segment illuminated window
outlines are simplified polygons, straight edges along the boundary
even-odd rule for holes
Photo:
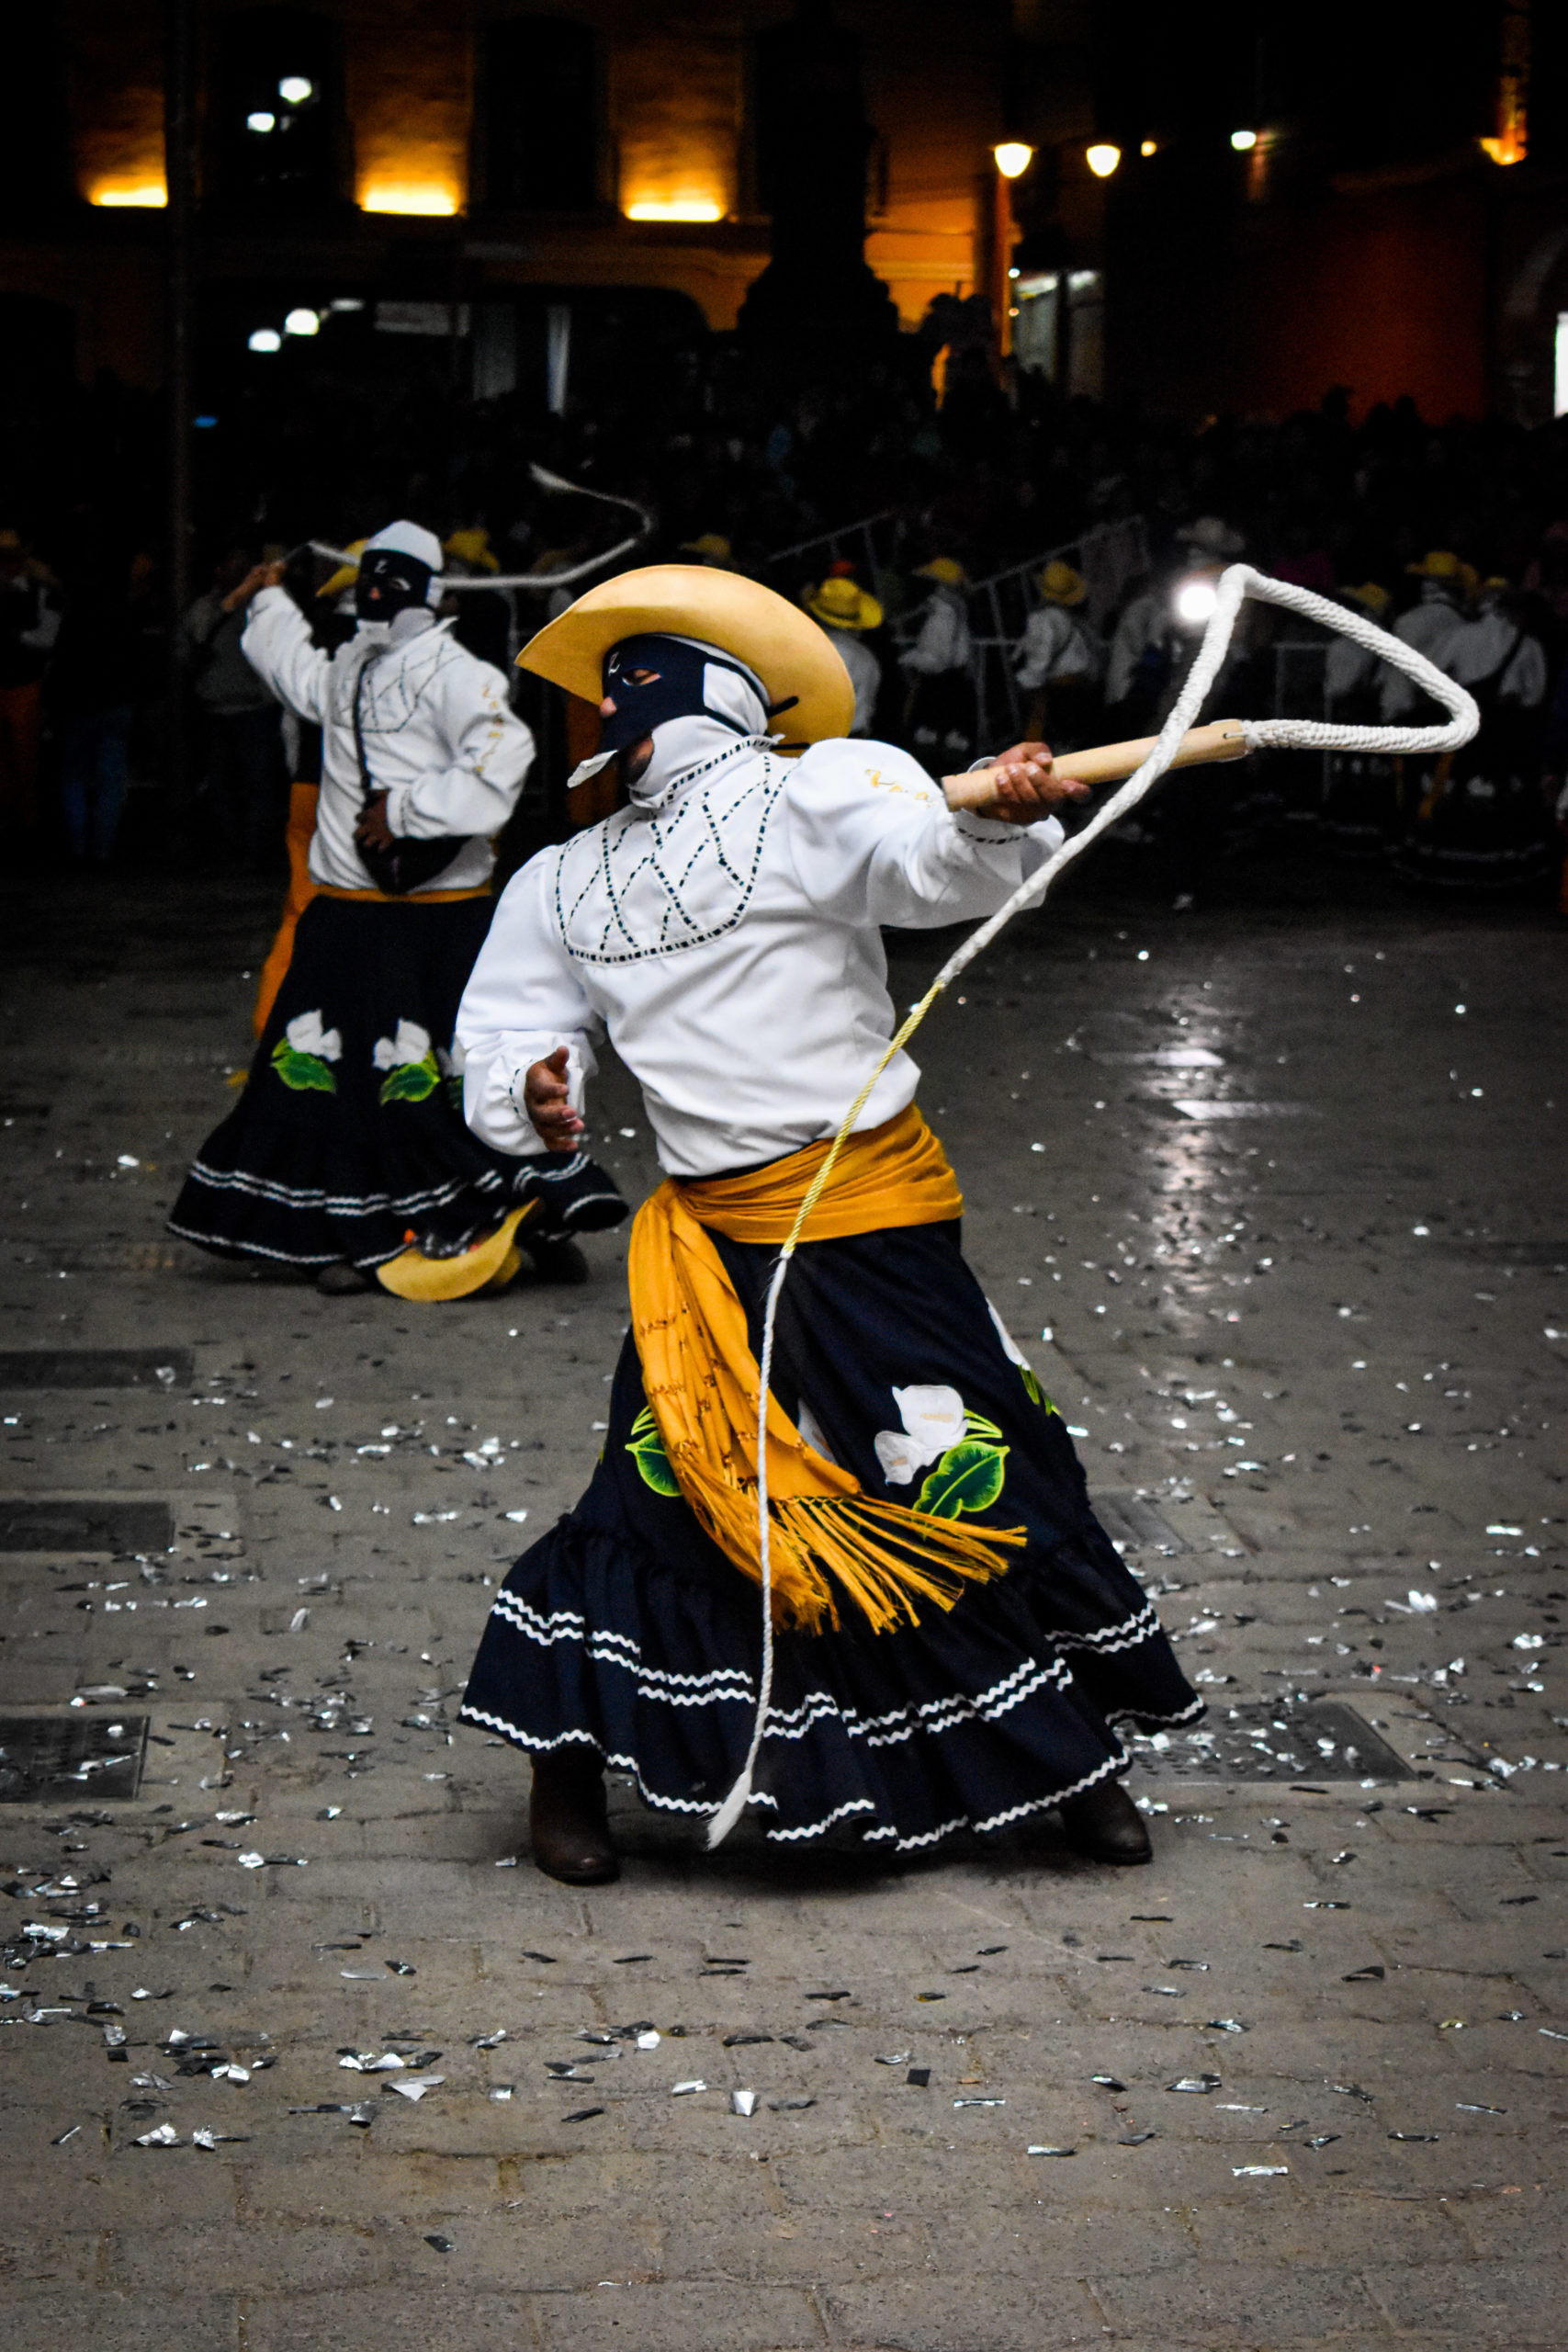
[[[590,28],[566,18],[527,16],[505,18],[491,26],[486,43],[478,114],[482,134],[482,186],[485,203],[494,208],[534,210],[581,210],[592,208],[597,198],[594,43]]]
[[[222,203],[306,212],[340,200],[348,143],[342,106],[338,28],[331,17],[302,6],[255,6],[217,15],[213,103],[209,113],[209,183]]]
[[[1568,312],[1559,312],[1556,319],[1554,345],[1554,384],[1553,416],[1568,415]]]

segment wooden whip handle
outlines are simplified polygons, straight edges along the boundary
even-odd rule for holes
[[[1056,775],[1098,786],[1124,780],[1139,767],[1153,750],[1156,738],[1153,737],[1063,753],[1055,763]],[[1219,720],[1192,729],[1184,735],[1170,763],[1172,768],[1240,759],[1248,748],[1239,721]],[[994,797],[996,770],[983,769],[942,779],[949,807],[983,813]]]

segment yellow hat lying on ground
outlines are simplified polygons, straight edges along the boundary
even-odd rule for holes
[[[532,639],[517,656],[519,665],[596,706],[602,698],[604,657],[626,638],[646,634],[677,635],[714,645],[745,663],[761,681],[774,707],[795,698],[784,730],[793,741],[810,743],[846,734],[853,717],[854,691],[842,660],[820,629],[802,610],[772,590],[739,574],[704,566],[663,564],[628,571],[595,585]]]
[[[522,1257],[513,1238],[520,1225],[536,1212],[539,1203],[531,1202],[510,1213],[494,1231],[455,1258],[431,1258],[412,1247],[376,1269],[378,1282],[392,1294],[413,1302],[438,1302],[469,1295],[487,1287],[502,1288],[518,1271]]]
[[[885,616],[881,604],[848,577],[831,576],[816,587],[807,591],[804,599],[806,609],[823,626],[859,632],[879,628]]]
[[[1085,601],[1089,593],[1086,582],[1072,566],[1058,559],[1048,563],[1037,576],[1037,583],[1044,601],[1066,606],[1075,606]]]

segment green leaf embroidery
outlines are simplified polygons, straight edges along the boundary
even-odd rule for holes
[[[956,1518],[963,1512],[977,1512],[994,1505],[1002,1492],[1008,1447],[967,1438],[945,1453],[924,1483],[915,1508],[934,1516]]]
[[[651,1408],[645,1406],[633,1423],[631,1437],[626,1445],[645,1483],[656,1493],[670,1498],[677,1498],[681,1490],[669,1461]]]
[[[282,1081],[293,1091],[317,1091],[336,1092],[335,1079],[328,1062],[320,1057],[297,1051],[284,1038],[275,1046],[271,1057],[273,1068]]]
[[[1000,1427],[985,1417],[972,1410],[965,1410],[965,1429],[971,1437],[999,1442],[1003,1434]]]
[[[440,1082],[440,1074],[432,1053],[427,1055],[418,1062],[399,1064],[387,1073],[379,1091],[379,1100],[383,1106],[396,1101],[422,1102],[436,1090]]]
[[[1033,1403],[1048,1410],[1052,1409],[1037,1377],[1029,1366],[1021,1364],[1018,1368],[1027,1393]]]

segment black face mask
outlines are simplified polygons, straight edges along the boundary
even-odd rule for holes
[[[621,640],[605,658],[602,676],[604,695],[616,705],[614,715],[603,720],[600,751],[620,751],[645,740],[660,723],[684,715],[708,716],[743,736],[746,730],[731,718],[707,709],[704,698],[704,671],[710,665],[730,668],[759,694],[760,684],[744,666],[719,654],[662,634],[648,634]],[[627,673],[641,670],[655,673],[643,683],[635,682]]]
[[[428,605],[428,586],[434,575],[432,568],[414,557],[391,548],[367,550],[362,557],[355,593],[355,610],[360,620],[389,621],[401,610]]]

